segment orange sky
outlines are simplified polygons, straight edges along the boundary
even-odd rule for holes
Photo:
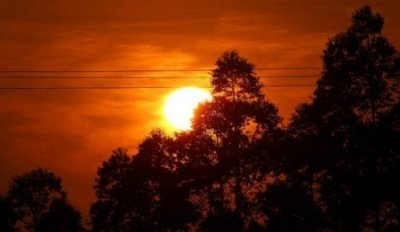
[[[141,69],[211,69],[216,59],[224,50],[236,49],[258,67],[321,66],[320,56],[328,37],[347,28],[349,24],[352,11],[366,3],[385,17],[385,33],[395,46],[400,47],[400,33],[397,28],[400,21],[400,1],[305,0],[301,1],[277,0],[233,0],[204,0],[200,1],[172,0],[167,1],[155,0],[142,1],[126,0],[111,1],[107,0],[89,0],[83,1],[55,0],[0,0],[0,70],[76,70]],[[97,167],[109,156],[111,150],[120,146],[128,148],[133,152],[136,146],[152,128],[163,127],[162,104],[170,89],[135,89],[131,90],[104,90],[22,91],[0,90],[0,192],[4,192],[11,176],[39,167],[47,168],[60,175],[72,201],[86,216],[94,195],[92,187]],[[187,79],[101,80],[0,80],[0,87],[15,86],[112,86],[141,85],[163,86],[208,85],[207,79],[190,79],[193,75],[208,76],[203,73],[143,73],[139,75],[168,76],[183,76]],[[278,106],[283,116],[288,118],[297,104],[307,100],[313,88],[266,88],[265,92],[268,98]],[[314,78],[264,80],[264,84],[314,84]],[[320,70],[306,70],[286,71],[261,71],[259,75],[294,75],[319,74]]]

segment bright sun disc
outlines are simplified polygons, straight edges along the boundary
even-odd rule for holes
[[[171,125],[177,129],[182,130],[189,130],[191,127],[191,122],[195,109],[200,103],[211,100],[211,95],[209,92],[197,87],[187,87],[176,90],[172,93],[168,97],[164,106],[164,113],[167,120]]]

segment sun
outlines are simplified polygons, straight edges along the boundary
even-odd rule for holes
[[[187,130],[191,129],[191,122],[195,109],[200,103],[211,100],[211,94],[207,91],[203,89],[196,87],[185,87],[177,90],[170,94],[167,98],[164,107],[164,114],[169,124],[173,127],[178,130]]]

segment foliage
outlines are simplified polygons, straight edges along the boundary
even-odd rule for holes
[[[82,231],[81,218],[80,214],[68,203],[66,193],[63,191],[60,178],[48,171],[43,169],[37,169],[19,176],[14,177],[10,184],[9,190],[6,194],[5,199],[11,210],[11,214],[15,216],[16,220],[11,223],[14,230],[31,231]]]
[[[18,219],[16,214],[13,210],[9,201],[0,195],[0,231],[9,232],[14,231],[13,227],[17,220]]]
[[[324,65],[321,78],[318,80],[312,103],[304,104],[299,107],[291,125],[293,133],[306,135],[313,134],[322,134],[333,137],[343,137],[351,134],[351,130],[359,125],[364,126],[374,126],[389,123],[381,118],[390,111],[398,101],[400,87],[399,83],[400,67],[400,56],[393,46],[381,33],[383,26],[383,18],[378,14],[373,14],[369,6],[364,6],[356,11],[353,16],[353,22],[346,32],[340,33],[330,39],[322,57]]]
[[[400,132],[396,126],[399,114],[396,110],[399,103],[399,54],[381,33],[384,19],[378,14],[373,14],[369,6],[364,6],[353,14],[352,24],[346,32],[338,34],[329,41],[323,55],[324,67],[321,78],[317,83],[312,102],[300,106],[293,118],[290,127],[291,134],[301,145],[300,154],[317,154],[298,164],[298,169],[306,169],[314,176],[310,186],[318,186],[315,194],[325,222],[321,227],[336,231],[357,231],[365,229],[376,231],[388,231],[398,227],[398,202],[398,190],[392,187],[392,180],[399,177],[397,170],[400,161],[399,138]]]

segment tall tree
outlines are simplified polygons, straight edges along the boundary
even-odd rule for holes
[[[249,162],[253,153],[249,152],[254,144],[258,142],[263,138],[270,138],[278,130],[281,119],[275,106],[267,100],[262,92],[262,84],[254,72],[255,66],[239,55],[237,51],[227,51],[216,62],[216,67],[212,72],[211,82],[213,89],[213,100],[200,106],[196,111],[193,123],[194,133],[203,133],[214,139],[215,143],[217,158],[215,182],[219,187],[209,187],[210,202],[217,203],[212,208],[209,219],[218,218],[235,217],[239,220],[243,220],[248,215],[245,192],[243,186],[249,184],[249,178],[244,177],[255,173]],[[214,223],[209,223],[207,228]],[[231,198],[235,200],[226,201]]]
[[[385,230],[391,218],[378,216],[392,207],[396,208],[396,198],[390,197],[396,192],[387,180],[392,180],[397,172],[393,172],[399,161],[400,149],[393,141],[399,139],[398,131],[393,130],[395,109],[399,102],[400,69],[399,54],[391,43],[382,35],[383,19],[379,14],[374,14],[369,6],[364,6],[354,12],[352,19],[352,25],[344,32],[338,34],[329,40],[323,55],[323,71],[313,95],[312,102],[300,106],[293,118],[290,127],[293,136],[299,140],[302,149],[298,149],[300,154],[304,154],[304,161],[297,167],[308,171],[311,179],[303,181],[310,183],[310,191],[314,191],[318,199],[317,203],[320,207],[326,220],[325,226],[333,230],[355,231],[371,226],[375,231]],[[318,185],[317,189],[311,188]]]
[[[364,6],[353,13],[352,24],[347,31],[338,34],[330,39],[322,56],[324,65],[322,75],[317,84],[312,103],[300,106],[292,121],[292,126],[297,133],[325,133],[330,136],[338,133],[342,135],[350,133],[352,127],[357,124],[376,126],[377,123],[381,123],[381,117],[392,109],[399,99],[400,81],[400,56],[392,44],[382,35],[383,17],[378,14],[374,14],[369,6]]]
[[[265,133],[274,131],[278,126],[281,120],[278,114],[277,108],[267,100],[262,92],[262,84],[254,72],[255,67],[245,59],[239,56],[237,51],[224,52],[216,62],[216,67],[212,72],[211,85],[212,83],[213,102],[206,103],[198,108],[193,122],[195,130],[208,130],[212,132],[220,142],[234,144],[238,141],[233,141],[235,138],[243,143],[255,138]],[[225,137],[227,141],[224,141]]]

